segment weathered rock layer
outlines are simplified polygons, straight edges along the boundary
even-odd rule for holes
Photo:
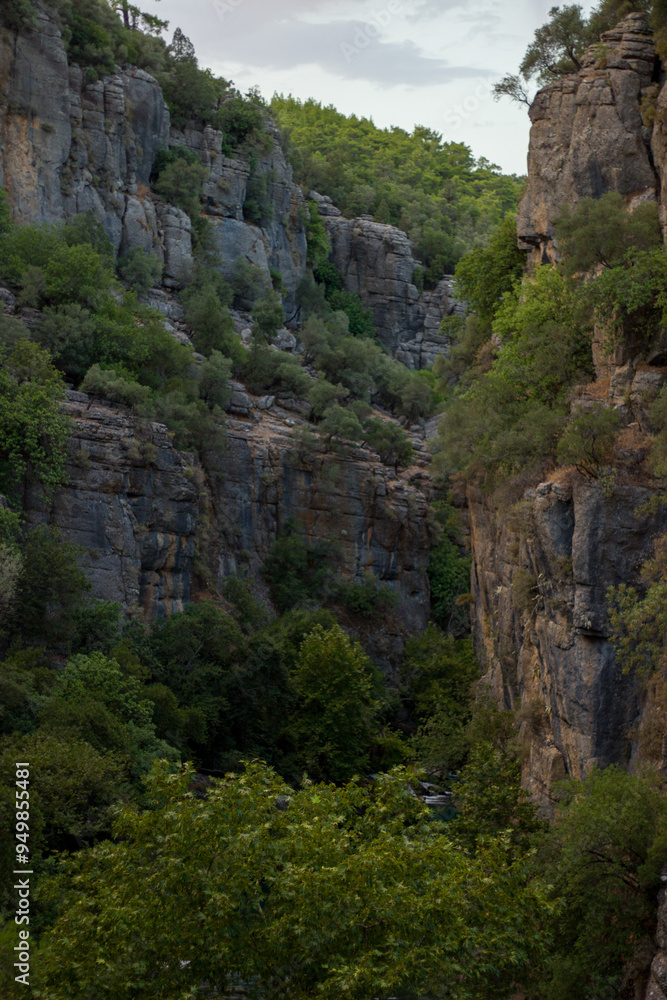
[[[615,29],[604,34],[600,44],[587,50],[578,73],[561,79],[539,91],[530,110],[532,124],[528,168],[528,187],[518,213],[519,246],[532,251],[536,262],[554,260],[554,219],[564,205],[572,207],[583,197],[597,198],[609,191],[619,191],[631,204],[643,200],[653,200],[658,196],[660,181],[653,166],[651,125],[659,75],[653,39],[645,14],[635,13],[625,18]],[[655,136],[662,150],[664,140]]]

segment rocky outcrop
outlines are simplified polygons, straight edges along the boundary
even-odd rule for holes
[[[569,469],[525,492],[522,498],[502,509],[476,489],[469,490],[469,510],[473,558],[474,638],[487,683],[501,703],[520,712],[527,754],[524,769],[524,784],[548,811],[552,784],[567,774],[582,777],[593,767],[629,762],[632,750],[629,732],[639,713],[636,681],[622,674],[611,647],[606,595],[608,587],[633,581],[640,561],[651,553],[654,534],[663,526],[658,515],[638,511],[651,495],[650,490],[626,481],[604,487],[598,482],[589,483]]]
[[[140,607],[151,617],[181,610],[192,594],[192,569],[199,516],[199,496],[194,484],[194,457],[176,452],[163,425],[140,421],[122,410],[78,392],[69,392],[65,409],[73,424],[65,486],[56,491],[50,504],[35,490],[25,501],[28,524],[49,523],[60,528],[66,538],[86,549],[87,572],[97,598],[120,602],[125,609]]]
[[[428,515],[429,478],[424,461],[401,473],[380,463],[372,452],[356,447],[342,454],[319,451],[300,453],[292,437],[292,428],[303,423],[291,401],[267,397],[258,399],[246,394],[236,400],[228,428],[229,449],[225,461],[224,481],[211,492],[217,529],[214,542],[216,575],[219,581],[244,568],[260,581],[260,569],[278,534],[289,518],[294,518],[311,544],[324,538],[334,543],[332,559],[335,572],[344,579],[361,581],[368,572],[393,588],[400,599],[400,617],[407,632],[423,630],[428,620],[428,565],[430,546]]]
[[[655,48],[646,16],[640,13],[629,14],[614,30],[602,35],[600,45],[590,47],[583,57],[581,70],[546,87],[538,93],[529,112],[532,124],[528,164],[528,187],[518,212],[518,233],[520,246],[531,251],[536,262],[547,262],[555,258],[553,220],[564,205],[573,206],[583,197],[596,198],[609,191],[619,191],[631,204],[656,198],[659,182],[652,161],[650,125],[658,87]],[[654,148],[655,153],[664,145],[661,129]],[[667,100],[663,91],[658,105],[661,109]]]
[[[223,275],[230,277],[237,258],[243,258],[259,267],[265,275],[267,285],[271,286],[271,268],[282,275],[286,314],[289,319],[297,313],[296,289],[305,272],[307,251],[305,223],[306,203],[301,191],[293,182],[293,173],[285,158],[277,129],[269,126],[270,150],[260,158],[253,169],[244,161],[225,157],[222,152],[223,134],[207,126],[204,130],[187,129],[182,132],[172,130],[170,140],[172,146],[183,145],[199,154],[210,173],[204,184],[205,210],[211,217],[214,239],[221,256]],[[263,220],[261,226],[249,224],[243,218],[249,180],[253,176],[265,178],[269,218]]]
[[[348,220],[332,213],[329,199],[320,199],[319,206],[332,247],[331,260],[340,274],[346,291],[359,294],[365,306],[371,310],[379,337],[387,349],[410,367],[419,368],[429,366],[437,355],[449,352],[449,339],[438,335],[443,317],[462,310],[463,306],[454,299],[451,276],[443,279],[433,291],[420,292],[416,284],[421,266],[415,257],[408,235],[395,227],[374,222],[370,215]]]
[[[661,876],[662,886],[659,899],[658,921],[656,937],[656,943],[658,947],[658,951],[652,963],[650,978],[647,988],[645,1000],[667,1000],[667,868],[665,868]]]
[[[65,409],[74,423],[65,485],[47,503],[37,490],[25,499],[28,524],[50,523],[61,529],[65,537],[84,548],[94,597],[120,602],[125,609],[140,607],[150,618],[178,611],[196,592],[195,557],[207,565],[216,588],[237,571],[249,575],[266,597],[260,569],[288,518],[294,518],[308,542],[328,540],[333,543],[333,569],[342,579],[361,580],[368,571],[397,592],[400,603],[397,613],[372,639],[370,646],[377,661],[388,670],[397,669],[406,633],[425,628],[429,606],[428,563],[430,550],[427,459],[401,474],[379,463],[373,453],[357,448],[344,455],[314,451],[300,458],[291,435],[294,428],[302,422],[292,401],[250,395],[241,384],[233,384],[227,435],[228,445],[221,474],[208,484],[195,456],[177,452],[164,425],[139,420],[122,408],[70,391]],[[418,455],[424,453],[424,441],[416,441]]]
[[[152,194],[148,184],[158,148],[183,145],[197,152],[210,172],[204,183],[204,210],[212,216],[217,241],[223,253],[226,274],[240,255],[260,266],[270,286],[270,267],[282,273],[288,316],[296,311],[295,292],[307,264],[303,197],[294,182],[274,128],[270,133],[269,152],[258,162],[256,173],[267,175],[271,222],[258,229],[244,223],[244,205],[251,169],[247,163],[222,155],[222,134],[206,126],[192,127],[180,132],[171,129],[169,112],[158,84],[149,74],[132,67],[118,68],[115,74],[90,84],[79,66],[69,65],[58,27],[44,8],[38,10],[39,30],[20,35],[4,30],[0,36],[0,181],[7,189],[15,220],[21,223],[57,223],[78,213],[91,211],[121,254],[137,246],[156,253],[164,264],[164,283],[167,288],[181,288],[192,272],[192,234],[189,218],[177,208],[164,204]]]
[[[164,265],[163,282],[168,289],[182,288],[192,273],[192,228],[185,213],[162,202],[150,190],[149,183],[156,154],[161,147],[184,147],[196,153],[208,171],[203,184],[203,211],[209,216],[224,275],[229,278],[239,257],[259,267],[269,288],[276,271],[281,274],[287,322],[298,320],[296,290],[306,271],[306,203],[283,153],[278,130],[268,126],[267,149],[254,164],[224,155],[222,132],[196,124],[173,130],[159,84],[145,72],[131,67],[119,68],[113,75],[89,84],[80,67],[69,65],[58,27],[44,7],[38,12],[39,30],[20,36],[5,30],[0,36],[0,180],[7,188],[15,219],[23,223],[54,223],[89,210],[106,231],[120,254],[137,247],[156,253]],[[439,335],[440,320],[457,308],[449,278],[432,291],[420,294],[415,283],[419,266],[406,235],[399,230],[374,223],[372,219],[344,220],[330,200],[312,192],[326,221],[333,245],[332,256],[347,290],[357,292],[372,311],[380,337],[392,354],[400,347],[400,359],[413,368],[424,367],[450,348],[448,339]],[[261,225],[245,210],[250,183],[264,188]]]

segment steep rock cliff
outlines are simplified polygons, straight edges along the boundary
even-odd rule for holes
[[[223,135],[209,126],[193,125],[174,130],[160,87],[150,75],[133,67],[118,68],[116,74],[88,84],[81,69],[68,63],[59,29],[43,7],[38,13],[39,29],[24,35],[0,31],[0,181],[7,189],[15,219],[21,223],[54,222],[91,210],[121,254],[137,246],[156,253],[164,265],[163,282],[166,288],[180,288],[188,279],[193,267],[191,222],[182,210],[164,203],[151,192],[149,182],[156,153],[162,147],[185,147],[198,154],[209,173],[203,184],[203,212],[210,217],[225,276],[229,276],[239,256],[258,266],[270,284],[272,268],[282,274],[287,321],[298,319],[296,289],[306,270],[306,206],[303,194],[295,184],[276,129],[269,125],[270,147],[253,168],[245,161],[223,155]],[[345,289],[359,293],[373,314],[380,337],[391,352],[411,368],[425,367],[449,348],[449,341],[439,334],[441,319],[459,307],[452,295],[451,279],[444,279],[433,292],[420,293],[413,282],[418,265],[407,236],[399,230],[364,219],[343,220],[327,200],[319,198],[333,245],[332,258],[343,276]],[[243,215],[251,173],[265,177],[269,209],[262,225],[250,224]]]
[[[192,569],[201,500],[193,483],[193,457],[174,450],[164,425],[140,421],[123,410],[77,392],[69,392],[65,410],[74,423],[65,482],[48,503],[36,489],[25,500],[28,524],[48,523],[58,527],[67,539],[82,546],[87,552],[87,571],[95,597],[120,602],[124,608],[141,607],[149,616],[169,614],[182,608],[192,595]]]
[[[216,235],[228,270],[239,255],[261,266],[269,282],[271,266],[283,273],[288,314],[295,312],[294,290],[305,270],[306,246],[302,194],[294,183],[274,129],[270,152],[258,163],[257,172],[268,174],[272,221],[264,228],[248,226],[243,222],[243,209],[250,170],[247,163],[222,156],[222,134],[210,128],[194,127],[180,131],[173,130],[160,86],[150,75],[133,67],[119,68],[114,75],[88,84],[80,68],[69,64],[58,27],[45,9],[40,9],[38,30],[19,35],[5,29],[0,32],[0,184],[6,185],[15,220],[22,223],[57,222],[89,209],[104,227],[118,252],[124,253],[136,246],[157,253],[164,263],[163,283],[173,289],[186,283],[193,267],[191,222],[182,211],[155,198],[148,186],[156,153],[162,147],[184,145],[198,153],[210,172],[204,183],[205,211],[213,216]]]
[[[65,483],[47,503],[36,489],[25,499],[28,523],[49,523],[60,528],[66,538],[84,547],[94,597],[119,601],[124,608],[140,607],[150,618],[180,610],[196,594],[206,565],[215,589],[238,570],[250,576],[259,592],[264,592],[260,568],[288,519],[294,517],[306,541],[332,540],[335,573],[348,580],[361,580],[368,571],[395,590],[400,602],[397,613],[368,640],[375,659],[389,671],[398,665],[405,635],[425,628],[428,614],[428,561],[431,541],[427,516],[429,484],[425,458],[399,475],[377,461],[373,453],[359,448],[340,455],[318,451],[299,460],[290,435],[300,418],[273,397],[253,397],[239,387],[234,391],[228,425],[228,446],[221,475],[209,482],[194,456],[176,451],[163,425],[140,420],[124,410],[78,392],[69,392],[66,410],[74,424]]]
[[[523,781],[548,811],[552,784],[566,774],[584,776],[591,767],[631,762],[637,749],[635,732],[645,706],[637,680],[622,675],[611,647],[606,593],[611,585],[636,582],[639,564],[651,553],[654,536],[665,527],[664,516],[640,512],[657,487],[643,465],[651,441],[646,400],[665,384],[664,347],[660,343],[648,354],[630,339],[611,352],[603,331],[596,331],[593,347],[597,383],[577,390],[571,406],[585,410],[601,403],[617,410],[623,430],[616,447],[615,478],[605,483],[587,481],[573,470],[559,470],[512,502],[491,498],[472,488],[469,497],[472,540],[475,640],[489,684],[500,701],[520,711],[526,750]],[[651,131],[649,110],[666,102],[654,82],[659,76],[653,39],[644,14],[630,15],[584,54],[581,71],[547,87],[538,94],[532,107],[528,189],[518,215],[518,244],[531,251],[532,264],[549,264],[557,258],[553,222],[561,207],[614,190],[625,195],[630,208],[641,201],[661,197],[661,174],[666,162]]]
[[[320,209],[332,245],[331,260],[342,277],[344,290],[359,294],[365,306],[372,311],[378,335],[388,350],[410,368],[417,369],[431,365],[437,355],[449,353],[450,340],[439,333],[442,317],[463,311],[463,306],[454,297],[451,276],[443,278],[434,290],[420,292],[415,283],[420,266],[407,235],[395,227],[374,222],[370,215],[350,220],[331,213],[329,204],[322,199]]]
[[[652,35],[645,15],[633,12],[613,30],[602,35],[600,45],[591,47],[583,56],[581,71],[550,84],[538,93],[529,112],[532,124],[528,162],[528,187],[518,213],[519,245],[531,251],[536,262],[546,262],[555,258],[553,221],[563,205],[574,206],[581,197],[598,197],[608,191],[619,191],[631,203],[657,198],[660,180],[653,167],[651,117],[648,113],[655,101],[659,72]],[[661,131],[656,150],[660,151],[664,145]],[[663,90],[660,107],[667,101]]]
[[[469,504],[473,558],[474,636],[488,684],[500,702],[520,712],[526,749],[524,784],[548,810],[552,784],[567,774],[582,778],[591,768],[629,762],[633,751],[631,731],[638,719],[640,704],[636,681],[622,674],[611,647],[606,595],[608,587],[635,579],[638,564],[652,552],[652,537],[665,524],[658,515],[637,513],[652,492],[623,475],[611,489],[585,480],[572,470],[563,470],[524,494],[520,500],[501,508],[476,489],[470,489]]]

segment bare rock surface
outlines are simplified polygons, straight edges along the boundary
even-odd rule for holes
[[[48,504],[34,491],[26,505],[29,524],[49,523],[61,529],[65,537],[87,550],[87,573],[92,582],[94,597],[120,602],[124,608],[141,607],[151,616],[163,616],[182,609],[192,595],[192,565],[199,514],[199,498],[192,480],[193,457],[174,450],[166,428],[161,424],[141,422],[120,408],[77,392],[70,392],[65,409],[74,422],[67,473],[67,484],[56,492],[52,504]]]
[[[438,335],[443,317],[463,310],[462,305],[454,298],[451,275],[442,280],[433,291],[420,292],[416,284],[421,266],[414,255],[412,244],[405,233],[392,226],[374,222],[371,216],[350,220],[332,214],[327,201],[319,205],[332,246],[331,260],[342,277],[344,290],[359,294],[365,306],[371,310],[379,338],[390,352],[411,368],[422,368],[430,365],[438,354],[449,352],[449,339]]]
[[[617,191],[625,196],[630,204],[657,198],[658,181],[652,162],[650,128],[643,125],[642,102],[650,101],[654,89],[655,47],[645,14],[634,13],[627,16],[614,30],[603,34],[600,45],[591,47],[583,57],[581,70],[549,85],[538,93],[530,110],[532,126],[528,162],[528,187],[518,212],[518,233],[520,246],[531,251],[539,263],[555,258],[553,221],[564,204],[573,207],[583,196],[596,198],[609,191]],[[661,108],[667,99],[663,91]]]
[[[523,498],[507,509],[499,509],[477,489],[469,490],[469,512],[473,557],[474,637],[487,682],[501,703],[524,713],[524,734],[531,750],[524,771],[525,784],[548,811],[552,785],[566,774],[582,777],[592,768],[628,762],[632,751],[628,732],[640,713],[636,681],[622,674],[611,647],[606,595],[608,587],[635,580],[638,564],[652,552],[652,538],[662,525],[658,515],[637,513],[652,493],[642,486],[618,485],[605,493],[600,482],[589,483],[571,470],[526,491]]]

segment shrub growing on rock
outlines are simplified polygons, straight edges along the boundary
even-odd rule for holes
[[[140,247],[135,247],[118,260],[117,267],[119,276],[130,285],[130,287],[139,293],[144,293],[154,286],[159,283],[162,273],[162,265],[155,254],[146,252]]]
[[[150,389],[117,373],[114,368],[103,368],[99,365],[93,365],[86,374],[80,386],[81,391],[132,407],[139,406],[147,401],[150,395]]]
[[[560,463],[574,465],[577,470],[588,479],[598,479],[604,467],[612,461],[615,442],[620,428],[620,420],[617,412],[611,408],[597,405],[590,411],[581,413],[573,418],[559,442],[557,452]]]

